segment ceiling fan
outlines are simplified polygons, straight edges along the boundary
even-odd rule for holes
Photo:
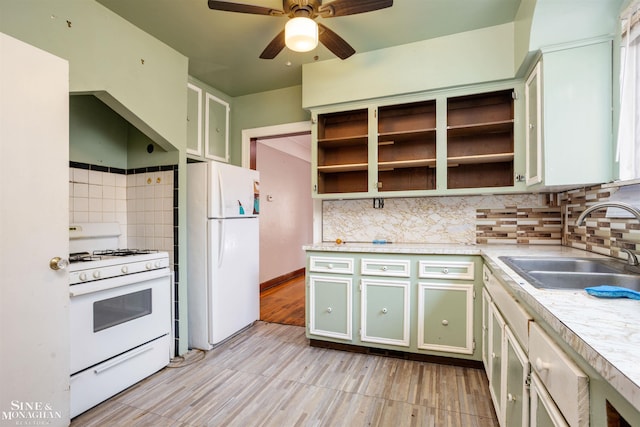
[[[285,29],[280,32],[267,46],[259,57],[265,59],[274,59],[286,46],[299,51],[307,51],[314,48],[315,44],[298,49],[292,47],[285,38],[290,36],[285,31],[290,31],[291,24],[301,22],[311,26],[312,31],[315,31],[315,43],[320,42],[339,58],[346,59],[355,53],[354,48],[333,31],[322,24],[314,22],[317,17],[328,18],[364,13],[390,7],[393,5],[393,0],[334,0],[325,4],[320,0],[283,0],[282,11],[266,7],[244,4],[234,3],[222,0],[208,0],[209,9],[272,16],[288,16],[289,20]]]

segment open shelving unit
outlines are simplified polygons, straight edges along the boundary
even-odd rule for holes
[[[350,111],[318,115],[317,158],[318,194],[367,192],[368,182],[368,108]]]
[[[430,190],[436,188],[436,175],[435,171],[436,159],[436,100],[430,100],[419,102],[379,107],[378,112],[378,191]]]
[[[493,92],[449,98],[447,102],[447,187],[451,189],[466,188],[505,187],[514,185],[514,101],[511,89]]]

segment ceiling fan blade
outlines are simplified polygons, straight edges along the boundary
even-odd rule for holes
[[[283,11],[273,9],[264,7],[245,4],[232,3],[227,1],[213,0],[208,0],[208,6],[210,9],[217,10],[242,13],[263,15],[280,16],[284,15]]]
[[[393,5],[393,0],[335,0],[326,4],[322,4],[318,9],[319,13],[323,18],[334,17],[357,14],[373,11],[390,7]]]
[[[334,32],[322,24],[318,23],[319,31],[319,41],[338,57],[343,60],[349,57],[355,53],[355,51],[352,46],[347,43],[347,42]]]
[[[267,46],[261,54],[260,57],[262,59],[273,59],[284,49],[285,45],[285,32],[283,29]]]

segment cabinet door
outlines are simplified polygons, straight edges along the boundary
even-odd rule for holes
[[[310,334],[347,340],[352,340],[352,279],[348,277],[337,277],[309,276],[308,307],[308,321]]]
[[[369,112],[367,108],[355,110],[319,114],[315,125],[315,155],[312,161],[316,173],[315,180],[315,192],[320,195],[354,193],[368,193],[369,186]]]
[[[207,93],[205,97],[205,157],[211,159],[226,162],[229,160],[228,151],[229,104],[219,98]]]
[[[503,392],[505,404],[503,410],[504,414],[505,426],[527,426],[529,418],[529,400],[528,377],[530,370],[529,362],[526,354],[522,349],[507,325],[505,328],[505,347],[503,364],[504,370],[503,372],[505,388]]]
[[[202,156],[202,89],[190,83],[187,85],[187,91],[188,95],[187,100],[187,143],[186,150],[187,154],[198,156]]]
[[[531,377],[530,394],[530,427],[568,427],[568,425],[550,396],[535,373],[532,373]]]
[[[427,283],[419,283],[418,320],[418,349],[442,351],[452,353],[473,354],[473,284]]]
[[[490,309],[489,337],[490,353],[490,370],[489,387],[491,396],[501,425],[504,425],[503,409],[502,382],[502,366],[503,352],[502,354],[505,323],[503,319],[494,304],[491,304]]]
[[[526,131],[526,184],[531,185],[536,184],[542,181],[542,124],[540,121],[541,115],[540,74],[540,63],[538,63],[528,78],[525,85]]]
[[[490,366],[491,368],[490,359],[489,327],[490,319],[490,312],[491,298],[487,291],[483,287],[482,296],[482,359],[487,377],[489,378],[491,377]]]
[[[361,341],[400,346],[409,346],[410,342],[409,329],[410,331],[409,281],[401,281],[362,279],[361,284]]]

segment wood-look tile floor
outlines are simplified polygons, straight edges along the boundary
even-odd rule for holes
[[[72,426],[321,426],[461,426],[497,426],[484,372],[480,370],[309,347],[303,327],[260,322],[209,352],[192,351],[186,355],[185,362],[166,368],[72,420]]]

